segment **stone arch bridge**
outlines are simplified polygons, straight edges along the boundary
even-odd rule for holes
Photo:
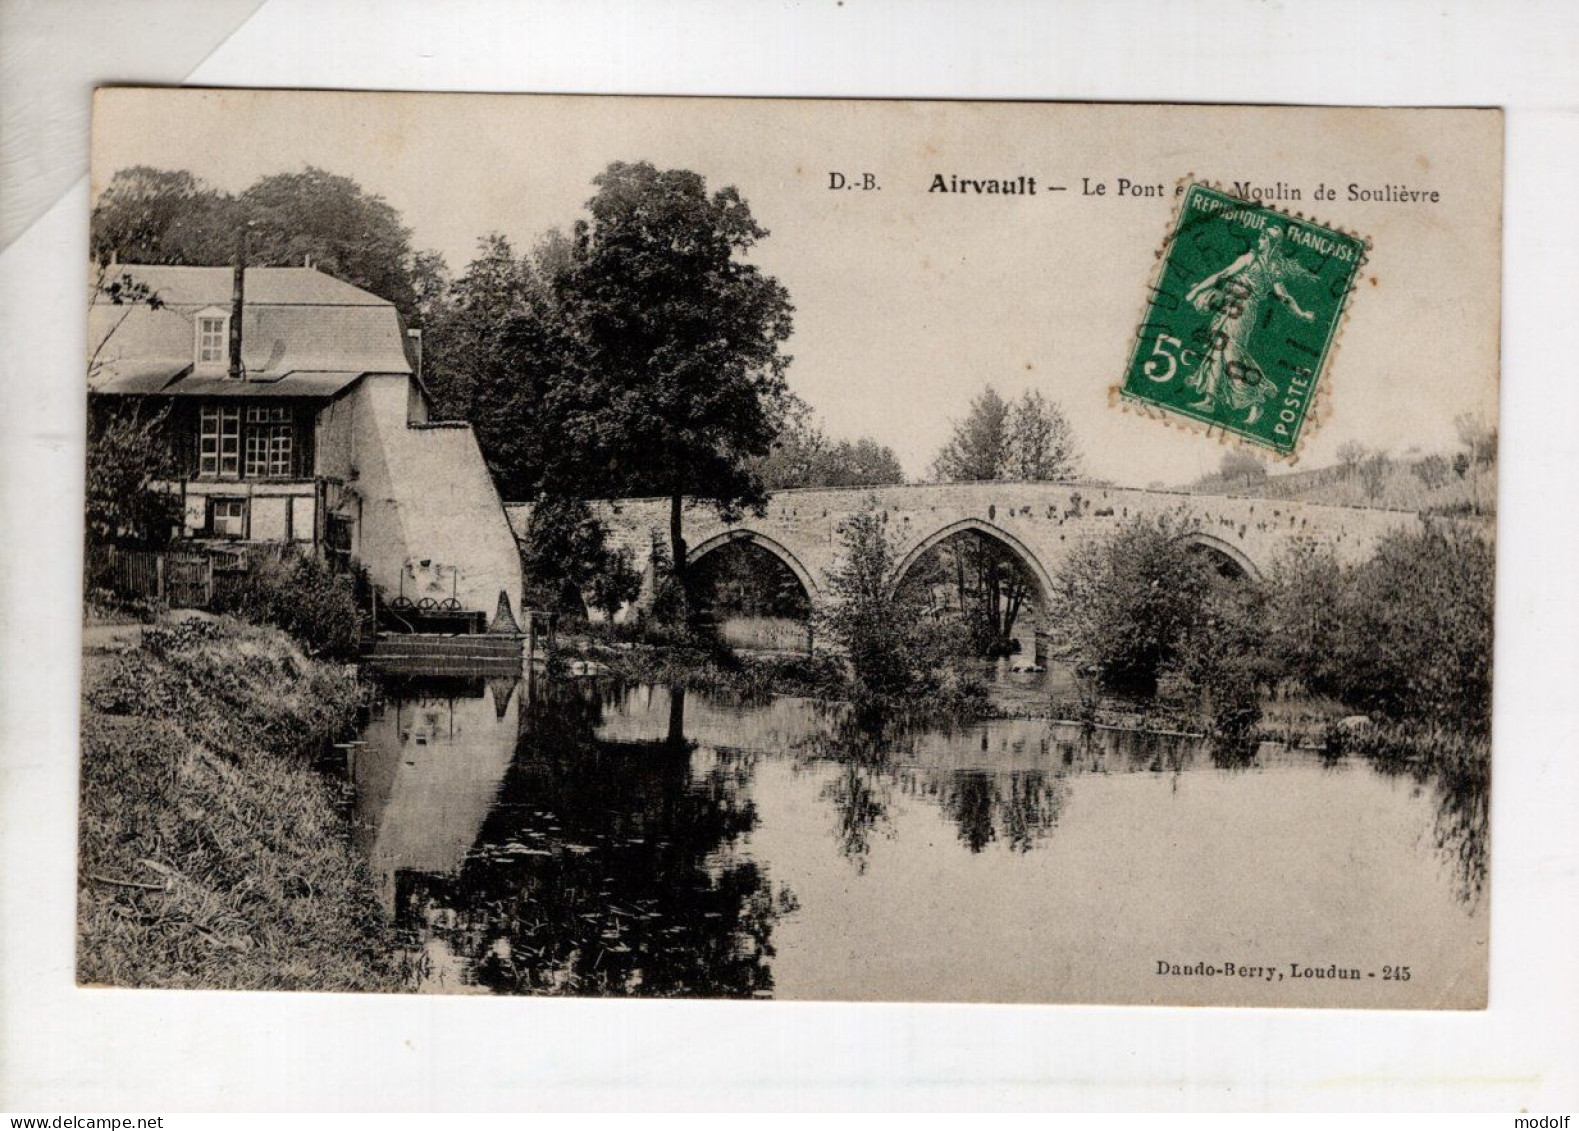
[[[1315,504],[1265,498],[1213,495],[1084,484],[996,481],[971,483],[825,489],[791,489],[774,493],[764,514],[726,523],[709,507],[688,505],[683,523],[692,565],[725,547],[747,541],[778,558],[796,575],[814,608],[828,600],[826,578],[840,556],[839,526],[869,505],[882,517],[899,551],[894,584],[934,545],[970,531],[1000,544],[1018,558],[1035,583],[1036,629],[1059,565],[1080,546],[1109,535],[1135,516],[1171,515],[1187,545],[1212,555],[1225,570],[1261,577],[1291,544],[1303,540],[1330,548],[1343,561],[1363,560],[1390,531],[1415,528],[1421,521],[1415,512]],[[607,524],[613,544],[628,550],[645,579],[637,608],[653,598],[653,543],[668,544],[669,501],[664,498],[630,498],[594,504],[595,514]],[[525,538],[530,505],[509,504],[506,508],[518,539]]]

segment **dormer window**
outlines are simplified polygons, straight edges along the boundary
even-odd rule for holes
[[[225,330],[225,319],[217,317],[206,317],[200,320],[199,331],[199,349],[198,362],[203,363],[222,362],[225,358],[226,337]]]
[[[195,321],[195,358],[198,369],[214,373],[226,367],[228,361],[229,315],[224,309],[216,307],[198,312]]]

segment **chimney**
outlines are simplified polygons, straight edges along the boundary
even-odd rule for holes
[[[238,232],[233,267],[233,281],[231,311],[229,323],[229,377],[238,381],[244,376],[242,358],[242,325],[244,314],[244,280],[247,246],[247,231],[244,227]]]
[[[423,332],[421,328],[407,329],[407,336],[411,343],[414,360],[415,376],[419,383],[423,378]]]

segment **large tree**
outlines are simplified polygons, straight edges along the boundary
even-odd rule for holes
[[[233,198],[210,187],[187,171],[134,166],[117,171],[95,202],[91,217],[91,254],[102,263],[114,257],[125,263],[215,265],[228,262],[234,247],[238,212]]]
[[[441,319],[447,310],[452,279],[447,263],[440,252],[428,249],[416,253],[412,261],[411,279],[415,302],[413,322],[425,330]]]
[[[569,447],[561,412],[564,399],[550,396],[557,387],[583,379],[582,349],[562,311],[576,297],[565,285],[567,240],[556,232],[544,238],[529,255],[518,255],[508,238],[494,232],[478,241],[478,255],[438,299],[425,303],[428,314],[424,330],[425,372],[439,414],[470,422],[500,493],[508,499],[583,498],[602,494],[602,479],[591,464],[596,456]]]
[[[319,269],[393,302],[407,319],[417,320],[420,300],[412,280],[416,264],[409,233],[398,212],[379,195],[368,193],[355,180],[314,167],[260,178],[237,197],[217,190],[185,171],[136,166],[119,170],[97,199],[92,216],[92,251],[101,261],[117,256],[122,262],[218,266],[232,262],[238,230],[245,227],[249,234],[248,263],[254,266],[301,266],[309,257]]]
[[[405,227],[398,212],[381,196],[367,193],[353,180],[309,165],[303,172],[273,175],[256,181],[238,200],[252,232],[248,259],[260,265],[301,265],[309,256],[319,269],[386,299],[408,316],[416,310],[416,298],[410,274],[413,256],[409,229]]]
[[[767,234],[732,186],[709,194],[703,177],[687,170],[660,170],[645,162],[612,164],[593,181],[599,190],[587,205],[592,217],[576,225],[572,247],[555,281],[558,319],[572,343],[565,370],[546,392],[544,407],[556,430],[556,455],[544,469],[545,486],[572,482],[585,493],[665,495],[670,499],[670,549],[674,578],[682,595],[688,584],[682,509],[687,498],[713,505],[725,516],[764,504],[766,488],[749,462],[768,453],[782,415],[788,357],[780,348],[791,334],[793,307],[784,288],[745,257]]]
[[[1059,407],[1045,398],[1039,391],[1028,391],[1014,405],[1009,417],[1007,463],[1004,477],[1029,481],[1055,481],[1075,478],[1079,472],[1079,457],[1070,425]]]
[[[503,363],[505,339],[515,330],[515,320],[529,312],[528,265],[518,256],[508,238],[495,232],[478,240],[478,254],[455,281],[444,289],[442,301],[428,299],[428,323],[424,328],[426,378],[441,415],[466,420],[480,427],[485,416],[500,417],[498,401],[504,384],[518,379]],[[424,278],[425,289],[437,281]]]
[[[933,477],[941,482],[980,481],[1004,478],[1009,465],[1009,437],[1010,407],[990,384],[982,393],[972,400],[966,418],[954,422],[951,437],[935,457],[932,467]]]

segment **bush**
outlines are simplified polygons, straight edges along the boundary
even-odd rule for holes
[[[1290,675],[1310,691],[1391,721],[1457,726],[1476,736],[1490,730],[1494,550],[1474,529],[1455,523],[1430,523],[1413,533],[1394,533],[1362,564],[1344,567],[1329,550],[1299,545],[1278,562],[1267,585],[1223,577],[1178,541],[1179,529],[1167,519],[1137,519],[1109,539],[1076,551],[1059,573],[1051,603],[1052,620],[1065,626],[1078,668],[1106,683],[1157,690],[1159,677],[1171,701],[1193,695],[1204,710],[1207,729],[1216,737],[1234,739],[1248,733],[1260,719],[1260,694]]]
[[[332,572],[322,561],[290,550],[278,555],[263,552],[252,554],[244,578],[216,593],[216,608],[250,622],[276,626],[296,638],[310,654],[335,659],[351,659],[357,655],[363,612],[349,577]]]
[[[1353,570],[1341,609],[1342,659],[1337,697],[1362,708],[1375,710],[1392,719],[1452,720],[1485,732],[1490,723],[1494,585],[1494,554],[1491,546],[1475,533],[1456,525],[1433,525],[1420,533],[1394,535],[1385,541],[1370,560]]]
[[[1270,652],[1289,674],[1300,681],[1311,693],[1336,695],[1345,658],[1340,642],[1339,616],[1349,579],[1332,552],[1308,542],[1297,543],[1274,564],[1270,577],[1267,610]]]
[[[624,604],[636,598],[642,581],[627,550],[609,548],[607,527],[593,516],[586,500],[553,496],[539,496],[532,509],[521,561],[529,600],[537,608],[580,614],[583,604],[610,617]]]
[[[1397,533],[1384,540],[1370,560],[1344,569],[1329,554],[1306,550],[1282,563],[1274,576],[1272,607],[1273,637],[1287,668],[1314,693],[1330,695],[1355,708],[1375,712],[1390,720],[1443,721],[1467,726],[1473,733],[1485,733],[1490,722],[1494,584],[1494,549],[1478,534],[1459,525],[1434,523],[1415,533]]]
[[[1423,485],[1430,489],[1438,489],[1446,483],[1450,472],[1450,465],[1447,457],[1439,453],[1432,453],[1414,464],[1413,472]]]
[[[1216,739],[1243,745],[1261,718],[1260,689],[1276,683],[1278,667],[1269,654],[1267,635],[1267,595],[1263,587],[1247,580],[1218,577],[1211,579],[1196,617],[1187,622],[1170,669],[1200,696],[1207,733]]]
[[[657,627],[677,631],[683,639],[691,634],[692,612],[687,595],[676,574],[672,555],[667,544],[655,534],[653,538],[649,566],[653,579],[654,591],[652,603],[641,619]]]
[[[1179,661],[1183,643],[1201,619],[1209,595],[1220,580],[1205,556],[1191,551],[1178,540],[1186,531],[1174,518],[1135,518],[1106,541],[1089,543],[1073,553],[1058,572],[1049,600],[1051,620],[1064,628],[1078,668],[1109,684],[1154,689],[1159,675]]]
[[[164,545],[181,521],[179,496],[166,488],[165,483],[179,475],[168,434],[168,408],[145,415],[142,407],[134,402],[129,408],[117,403],[117,398],[92,397],[87,424],[87,451],[85,489],[85,515],[88,546],[115,545],[157,547]]]
[[[873,705],[920,697],[939,688],[937,670],[943,663],[947,648],[942,626],[927,617],[925,608],[911,587],[895,588],[891,583],[897,562],[895,552],[878,515],[869,507],[844,522],[839,527],[844,553],[840,566],[828,575],[828,589],[833,599],[828,609],[819,616],[819,630],[844,649],[854,674],[858,702]]]

